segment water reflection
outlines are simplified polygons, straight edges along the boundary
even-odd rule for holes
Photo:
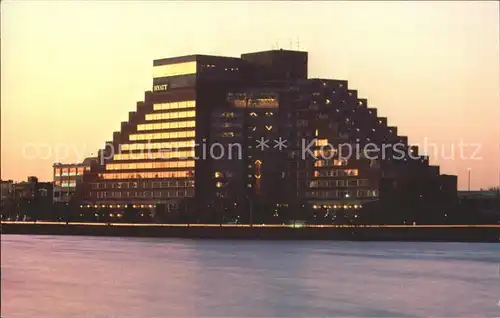
[[[422,243],[340,242],[285,242],[193,240],[142,238],[55,237],[48,236],[9,236],[2,236],[2,314],[7,317],[196,317],[244,316],[248,317],[351,316],[498,316],[500,244]]]

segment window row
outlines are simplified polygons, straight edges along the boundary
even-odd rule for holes
[[[155,162],[133,163],[109,164],[106,165],[106,170],[124,170],[143,169],[147,169],[170,168],[190,168],[195,166],[195,160],[191,160],[189,161],[182,161],[160,162]]]
[[[79,176],[83,175],[83,172],[75,172],[77,173],[73,172],[67,173],[68,172],[58,173],[56,172],[55,176],[57,177],[64,176]]]
[[[195,152],[193,148],[193,150],[181,151],[167,151],[151,152],[147,152],[119,154],[114,155],[113,160],[130,160],[153,159],[161,159],[184,158],[190,158],[195,156]]]
[[[54,185],[62,187],[76,187],[76,182],[61,182],[60,180],[56,180],[55,182],[54,180]]]
[[[312,188],[327,188],[348,187],[352,187],[367,186],[368,184],[368,180],[366,179],[355,179],[351,180],[314,180],[309,182],[309,187]]]
[[[194,189],[188,189],[186,190],[164,191],[140,191],[114,192],[110,191],[96,192],[91,192],[91,195],[97,198],[129,198],[133,197],[135,198],[139,197],[144,198],[144,197],[149,198],[153,197],[156,198],[161,198],[184,197],[189,197],[194,196]]]
[[[240,108],[279,108],[279,102],[278,97],[274,96],[255,98],[251,98],[243,93],[243,96],[237,96],[233,95],[228,97],[229,102],[234,106]]]
[[[194,147],[195,145],[194,140],[185,140],[183,141],[160,142],[152,143],[142,144],[126,144],[120,145],[120,150],[124,151],[125,150],[143,150],[158,149],[162,149],[165,151],[170,152],[168,150],[186,147]],[[174,151],[170,151],[173,153],[175,153]]]
[[[126,144],[122,144],[120,147],[121,151],[134,150],[143,150],[158,149],[162,149],[166,150],[179,148],[184,147],[195,147],[195,140],[189,140],[187,141],[164,142],[162,143],[148,143]],[[175,153],[175,150],[170,152]]]
[[[195,107],[195,101],[193,100],[189,100],[187,101],[180,101],[174,102],[162,103],[154,104],[153,107],[154,110],[165,110],[178,109],[191,108]]]
[[[314,177],[334,177],[353,176],[358,176],[359,172],[358,169],[344,169],[346,170],[338,169],[332,169],[334,170],[314,171]]]
[[[137,125],[137,131],[154,130],[174,129],[181,128],[186,128],[195,127],[195,122],[196,121],[192,120],[190,121],[168,122],[149,124],[141,124]],[[130,140],[141,140],[140,137],[145,135],[138,134],[134,134],[136,135],[130,135]],[[139,139],[134,139],[134,138],[138,138]],[[147,137],[146,140],[148,139]]]
[[[194,196],[194,189],[186,189],[188,190],[165,191],[137,191],[115,192],[108,191],[100,192],[95,192],[95,197],[100,198],[165,198],[186,197],[190,197]]]
[[[332,190],[329,191],[311,191],[306,194],[310,197],[323,198],[335,198],[339,199],[352,198],[372,198],[378,196],[378,190],[364,190],[350,191]]]
[[[103,173],[99,174],[99,177],[105,179],[143,179],[166,178],[187,178],[194,177],[194,171],[179,171],[157,172],[152,172],[130,173]]]
[[[221,117],[228,118],[235,118],[235,113],[233,112],[223,112],[221,115]]]
[[[317,167],[322,167],[339,166],[343,166],[347,165],[347,161],[346,160],[338,159],[327,159],[323,160],[318,160],[314,162],[314,166]]]
[[[145,117],[146,120],[155,120],[172,119],[185,118],[194,117],[196,116],[196,112],[195,110],[192,110],[188,111],[182,111],[176,112],[160,113],[146,114]]]
[[[192,61],[188,62],[185,62],[172,64],[153,66],[153,78],[157,78],[173,76],[185,75],[196,74],[197,68],[196,61]]]
[[[76,168],[58,168],[54,169],[54,172],[55,176],[70,176],[83,175],[84,170],[90,170],[90,167],[80,167]]]
[[[129,136],[129,140],[133,141],[140,140],[148,140],[165,139],[186,138],[191,137],[195,137],[195,132],[194,130],[190,130],[188,131],[166,132],[161,133],[141,134],[133,134]]]
[[[329,149],[324,149],[314,150],[313,152],[315,157],[328,158],[332,158],[339,152],[335,149],[327,148]]]
[[[91,184],[92,189],[131,189],[144,188],[142,189],[151,188],[165,188],[194,187],[194,180],[172,180],[168,181],[156,181],[150,182],[152,181],[136,182],[116,182],[94,183]]]
[[[236,123],[226,122],[220,125],[225,128],[241,128],[242,126],[242,124],[240,123]]]
[[[66,189],[62,190],[54,189],[54,190],[53,194],[54,198],[59,198],[60,201],[67,200],[72,196],[74,195],[74,191],[67,191]]]

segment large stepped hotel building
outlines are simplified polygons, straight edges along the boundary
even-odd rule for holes
[[[308,204],[331,208],[357,208],[368,202],[376,200],[398,185],[420,195],[440,195],[442,191],[456,192],[456,177],[440,175],[439,167],[429,165],[428,157],[418,155],[418,149],[408,145],[407,137],[398,135],[397,127],[388,125],[387,118],[378,116],[376,108],[369,107],[367,100],[359,97],[357,91],[349,88],[346,80],[308,79],[308,52],[274,50],[240,55],[241,58],[195,55],[153,61],[153,78],[152,89],[129,115],[129,121],[121,123],[121,128],[99,153],[97,161],[85,175],[78,197],[83,207],[106,207],[116,209],[132,206],[136,208],[169,211],[188,207],[201,213],[212,209],[228,215],[247,209],[252,204],[273,207],[298,207]],[[364,149],[369,143],[371,148],[369,157]]]

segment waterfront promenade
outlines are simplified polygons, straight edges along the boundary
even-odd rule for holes
[[[1,221],[1,234],[33,234],[56,235],[122,236],[153,237],[170,237],[220,239],[272,239],[335,240],[430,241],[485,242],[500,242],[500,224],[479,225],[326,225],[304,224],[176,224],[148,223],[117,223],[63,222],[29,221]]]
[[[214,228],[225,227],[234,227],[238,228],[245,227],[268,228],[500,228],[500,224],[477,224],[435,225],[431,224],[399,225],[387,225],[383,224],[379,225],[359,225],[327,224],[323,225],[309,224],[231,224],[211,224],[189,223],[123,223],[87,222],[65,222],[43,221],[1,221],[1,225],[8,224],[20,224],[43,225],[65,225],[74,226],[78,225],[99,226],[125,226],[148,227],[210,227]]]

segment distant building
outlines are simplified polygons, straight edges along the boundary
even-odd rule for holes
[[[13,187],[14,195],[14,199],[18,200],[23,199],[30,200],[34,199],[37,195],[38,185],[38,178],[33,176],[29,176],[31,177],[28,177],[27,181],[23,181],[18,183],[14,183]]]
[[[479,191],[459,191],[458,194],[459,201],[461,206],[465,209],[472,211],[494,214],[500,217],[500,192],[491,190],[481,190]]]
[[[55,163],[53,166],[53,182],[54,186],[53,197],[53,203],[67,203],[75,195],[76,191],[77,184],[81,182],[83,175],[85,171],[89,171],[91,166],[92,162],[96,160],[95,158],[87,158],[81,163],[68,164],[60,163]]]
[[[14,182],[11,180],[0,180],[0,189],[1,194],[0,198],[1,200],[5,200],[13,197]]]
[[[25,181],[17,183],[13,183],[12,187],[13,189],[13,199],[18,200],[32,200],[42,198],[45,200],[47,198],[51,198],[53,193],[53,186],[51,182],[39,182],[37,177],[31,176]]]
[[[15,183],[10,180],[8,181],[2,181],[2,199],[1,210],[2,218],[13,219],[19,220],[27,217],[35,219],[51,219],[51,210],[53,190],[53,186],[52,182],[39,182],[37,177],[31,176],[25,181]]]

